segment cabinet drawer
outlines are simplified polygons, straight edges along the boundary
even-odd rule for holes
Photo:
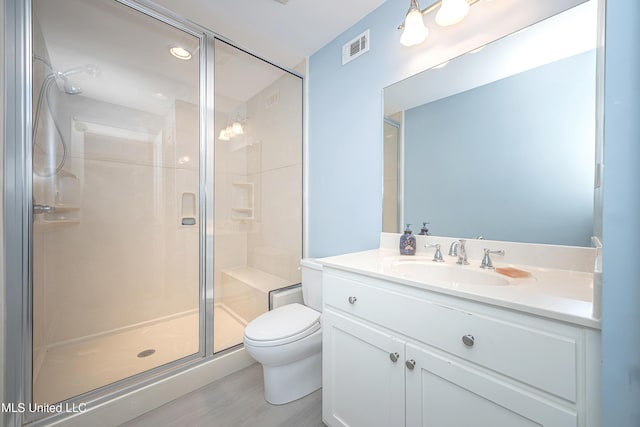
[[[577,336],[564,336],[549,332],[555,329],[543,319],[536,319],[536,323],[548,326],[542,330],[519,324],[517,318],[523,316],[516,313],[500,316],[505,318],[514,317],[513,321],[489,317],[429,301],[430,291],[424,291],[424,297],[408,295],[395,290],[373,286],[325,273],[323,277],[324,303],[465,359],[532,386],[573,402],[576,402]],[[400,290],[403,285],[389,284]]]

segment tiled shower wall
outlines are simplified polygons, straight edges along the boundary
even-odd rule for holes
[[[40,260],[41,280],[34,280],[34,296],[41,306],[39,310],[47,328],[44,343],[49,345],[197,309],[199,301],[199,240],[198,225],[187,227],[181,225],[182,193],[198,194],[198,113],[197,106],[178,101],[166,115],[155,119],[157,129],[123,131],[106,125],[95,126],[79,121],[61,121],[75,127],[67,139],[74,149],[64,168],[79,178],[80,187],[78,220],[70,222],[51,220],[33,226],[41,238],[41,245],[33,246],[43,254],[33,257]],[[77,103],[98,102],[76,97],[65,97],[61,115],[79,109]]]

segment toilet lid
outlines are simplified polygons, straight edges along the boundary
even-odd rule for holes
[[[248,324],[245,329],[244,336],[257,345],[261,342],[265,345],[279,345],[294,341],[304,337],[320,329],[320,313],[317,311],[308,307],[297,303],[293,303],[278,308],[260,315]]]

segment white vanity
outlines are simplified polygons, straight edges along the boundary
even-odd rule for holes
[[[445,263],[432,263],[433,250],[424,248],[425,243],[441,243],[444,252],[453,239],[418,236],[418,252],[415,257],[399,256],[397,248],[397,234],[382,234],[380,249],[322,259],[324,300],[323,325],[323,420],[330,426],[374,427],[421,426],[448,427],[510,427],[531,426],[560,427],[599,427],[600,336],[599,323],[592,312],[594,249],[472,240],[466,241],[470,265],[456,265],[456,259],[445,255]],[[532,277],[515,279],[479,267],[484,247],[505,250],[505,256],[492,256],[495,267],[512,266],[530,272]]]

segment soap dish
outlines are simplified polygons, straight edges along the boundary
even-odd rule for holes
[[[495,268],[495,271],[499,273],[507,276],[513,278],[523,278],[530,277],[531,275],[532,274],[526,271],[511,267],[501,267],[499,268]]]

